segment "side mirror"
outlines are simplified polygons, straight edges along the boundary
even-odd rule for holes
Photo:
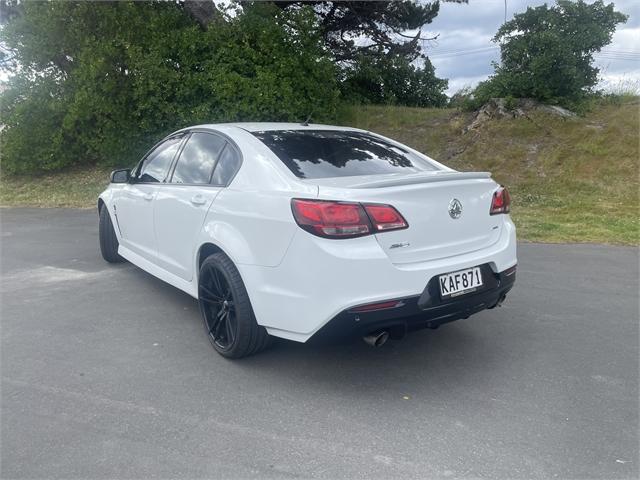
[[[110,183],[128,183],[131,177],[131,169],[119,169],[111,172],[110,178]]]

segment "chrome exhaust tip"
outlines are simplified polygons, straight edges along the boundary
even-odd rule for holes
[[[370,334],[363,337],[364,342],[371,346],[376,347],[380,347],[385,344],[389,337],[389,331],[378,331]]]

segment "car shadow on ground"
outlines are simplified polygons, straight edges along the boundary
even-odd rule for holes
[[[489,319],[493,322],[501,320],[500,324],[508,330],[508,316],[498,309],[482,312],[467,319],[443,325],[435,330],[426,329],[408,333],[402,340],[390,340],[380,348],[369,346],[359,339],[331,344],[303,344],[276,338],[270,348],[256,355],[238,360],[228,360],[218,355],[210,345],[203,331],[197,301],[185,293],[134,267],[127,271],[175,306],[176,310],[186,310],[179,319],[194,337],[192,340],[196,355],[192,360],[203,363],[193,366],[196,370],[215,377],[224,369],[226,375],[239,375],[245,379],[268,383],[270,378],[279,382],[285,376],[294,388],[296,383],[304,383],[307,387],[314,385],[325,392],[338,391],[344,394],[360,395],[369,389],[373,392],[387,389],[411,392],[421,385],[447,385],[455,388],[480,382],[485,375],[495,375],[502,370],[506,347],[495,340],[481,327]],[[508,331],[501,328],[503,334],[508,336]]]
[[[381,347],[371,347],[358,339],[333,345],[322,345],[300,344],[278,339],[271,348],[259,355],[239,361],[239,368],[249,368],[263,375],[289,375],[303,382],[315,382],[325,387],[362,392],[362,387],[366,386],[374,390],[383,389],[389,386],[412,386],[443,380],[463,384],[470,378],[474,383],[480,375],[495,366],[495,351],[478,336],[468,323],[462,323],[445,325],[436,330],[423,330],[410,333],[401,340],[390,340]]]

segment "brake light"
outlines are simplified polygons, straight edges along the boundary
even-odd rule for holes
[[[490,211],[490,215],[502,214],[506,214],[510,212],[510,208],[511,200],[509,192],[506,188],[501,186],[499,189],[494,192],[491,206]]]
[[[378,232],[407,228],[408,226],[401,214],[393,206],[374,204],[363,204],[352,202],[298,199],[292,199],[292,211],[297,224],[306,231],[318,236],[328,238],[353,238],[367,235]]]
[[[364,208],[372,222],[373,226],[376,231],[386,231],[390,230],[403,229],[408,227],[407,223],[400,213],[393,207],[389,205],[367,204],[363,204]]]
[[[293,199],[292,204],[293,215],[299,226],[305,230],[315,235],[330,238],[351,238],[371,234],[371,224],[363,208],[356,203]]]

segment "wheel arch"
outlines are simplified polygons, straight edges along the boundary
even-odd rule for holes
[[[215,244],[211,242],[204,242],[198,249],[196,256],[196,271],[199,272],[201,266],[205,259],[211,255],[218,253],[225,253],[222,248]]]
[[[122,233],[116,216],[114,211],[115,207],[112,203],[113,198],[112,193],[109,189],[107,189],[99,195],[97,202],[97,212],[99,217],[103,209],[106,209],[107,214],[110,218],[115,230],[117,238],[120,241],[122,237]],[[113,210],[111,207],[113,206]]]
[[[228,252],[217,244],[209,240],[207,240],[198,247],[195,257],[195,266],[193,278],[195,285],[198,285],[200,269],[205,259],[210,256],[217,253],[222,253],[228,257],[231,261],[237,268],[237,264],[232,256],[228,254]]]
[[[105,189],[98,197],[97,202],[98,215],[101,211],[103,207],[107,207],[107,209],[110,204],[112,199],[113,194],[110,188]],[[109,213],[111,213],[109,209]]]

